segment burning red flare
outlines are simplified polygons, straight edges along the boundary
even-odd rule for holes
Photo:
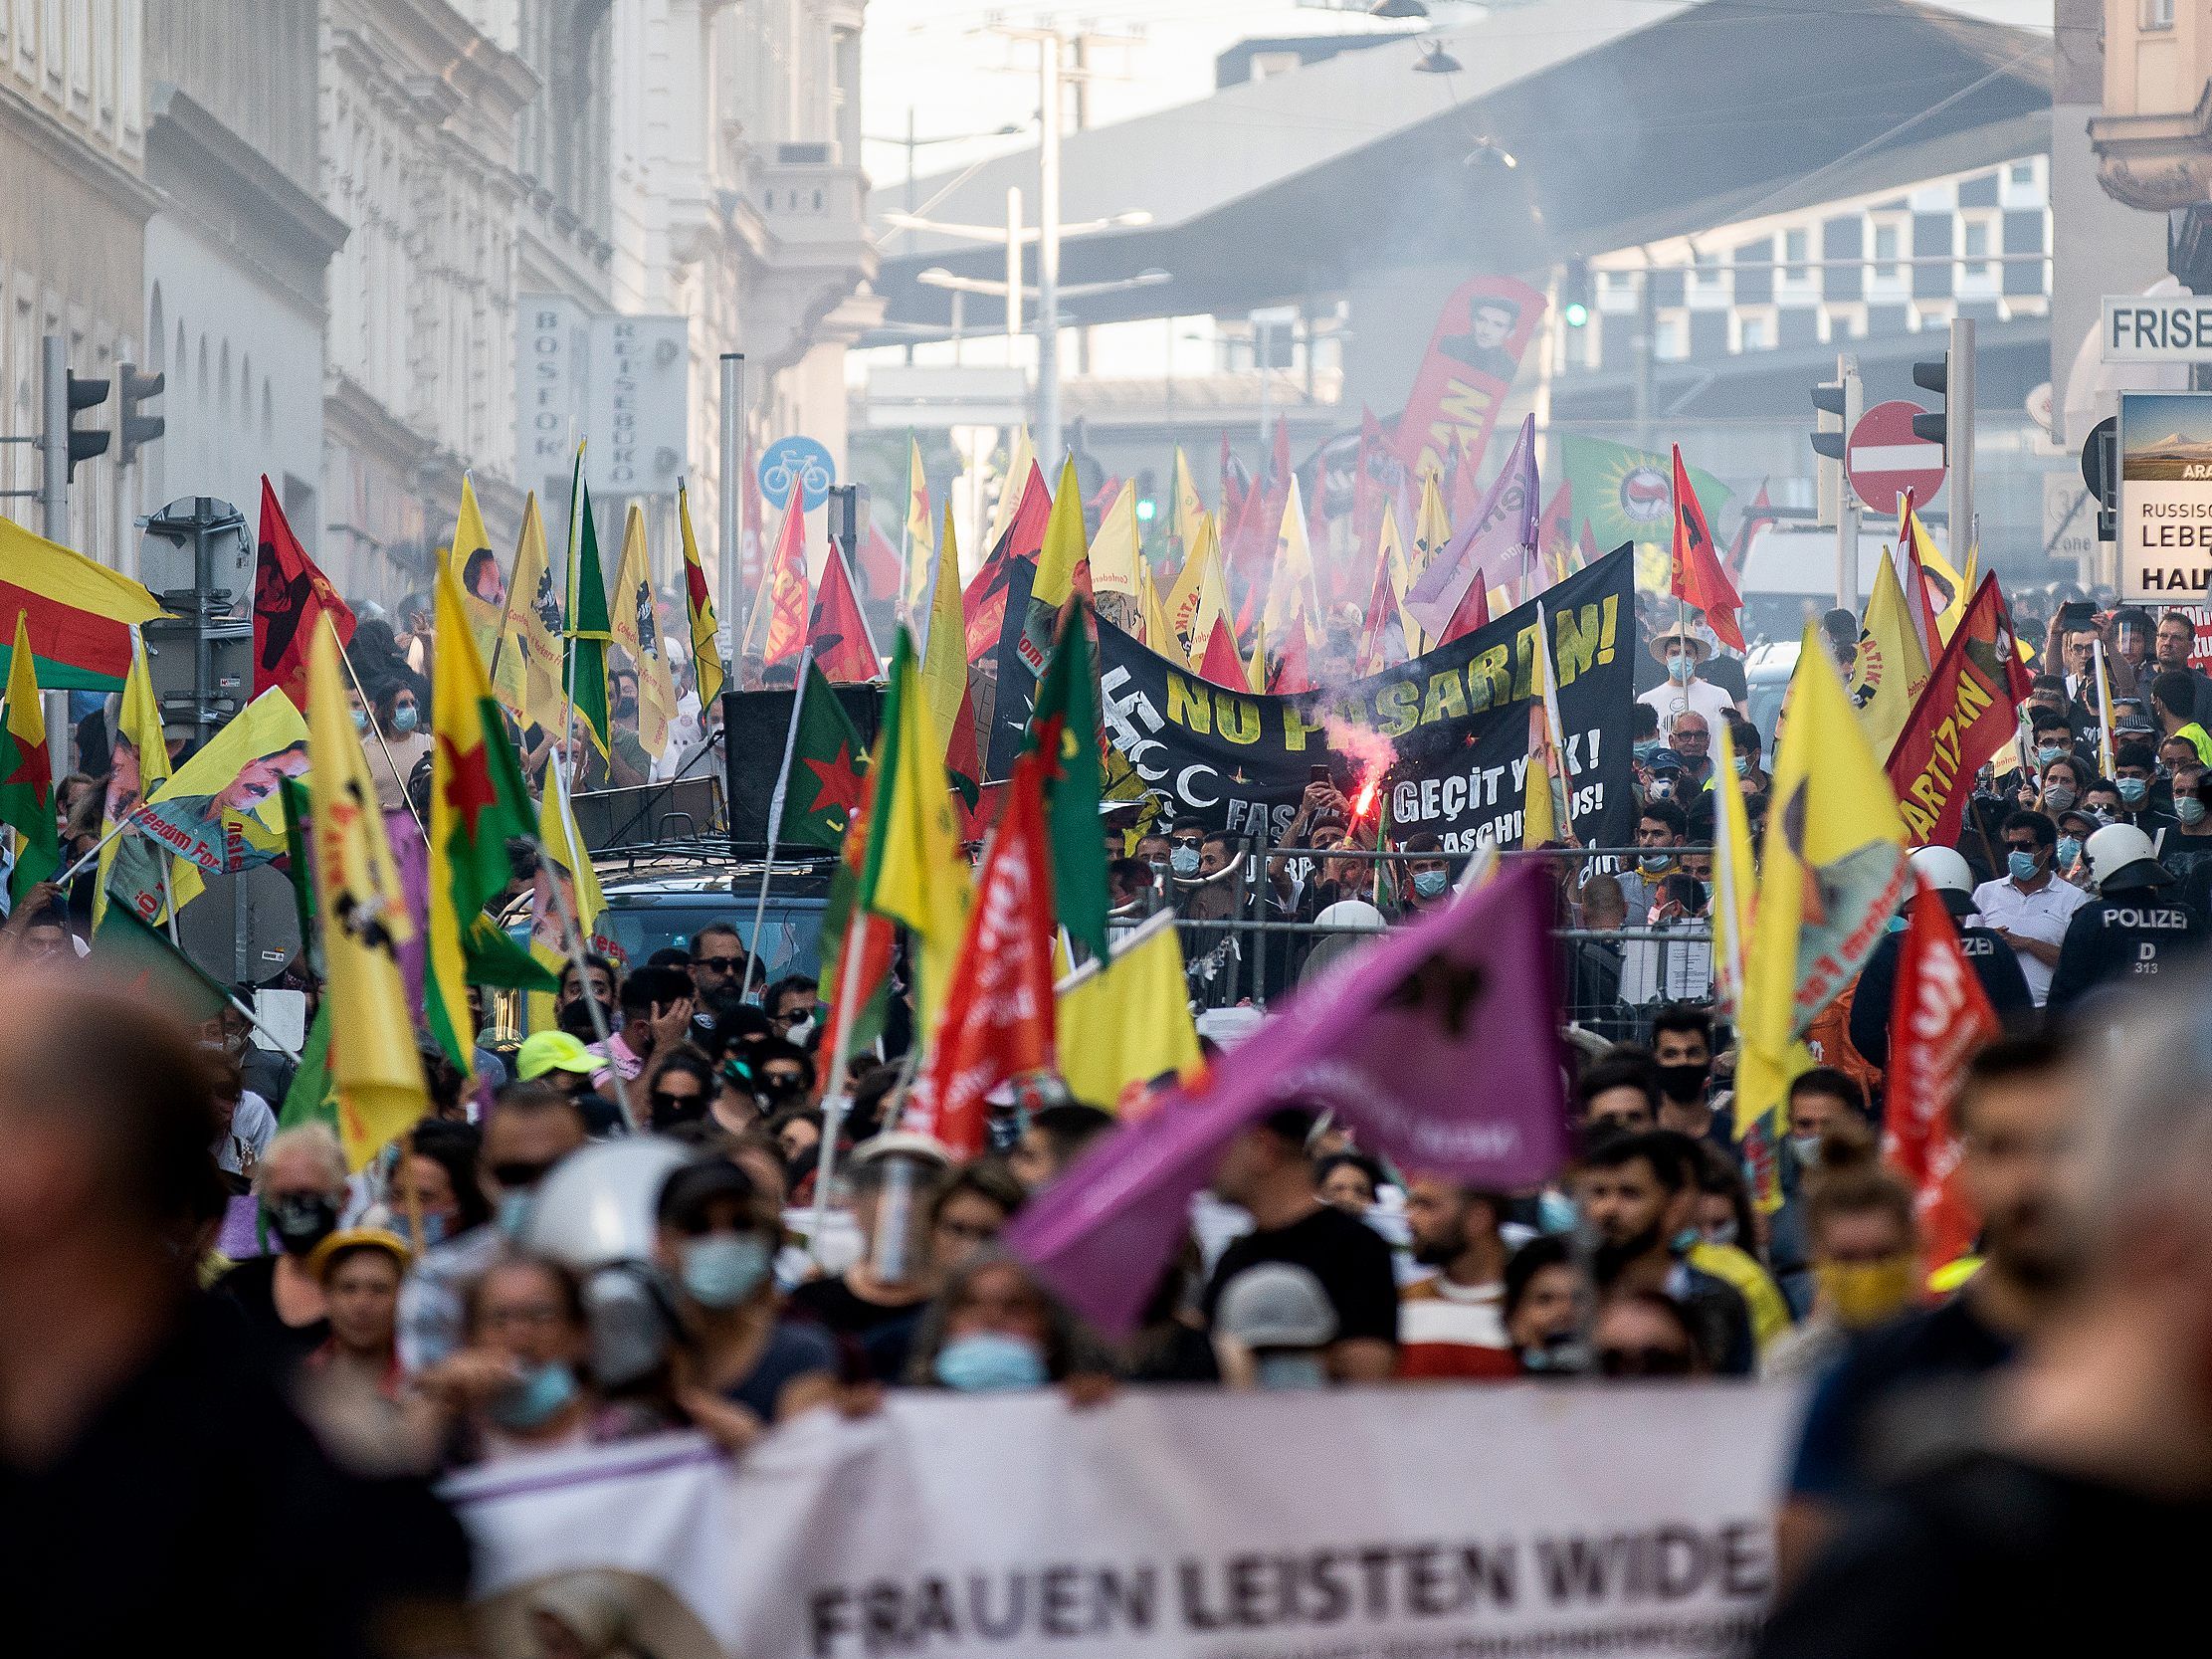
[[[1368,816],[1373,807],[1378,788],[1378,780],[1370,777],[1358,792],[1353,809],[1355,819],[1362,819]]]

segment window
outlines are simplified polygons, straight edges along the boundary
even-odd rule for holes
[[[1654,334],[1654,356],[1662,360],[1682,360],[1689,355],[1689,329],[1687,316],[1679,313],[1657,317]]]
[[[1810,233],[1806,228],[1787,230],[1784,235],[1784,259],[1788,267],[1787,275],[1790,280],[1801,281],[1810,275],[1807,265],[1810,251]]]
[[[1903,270],[1899,262],[1902,242],[1902,229],[1897,223],[1879,223],[1874,227],[1873,242],[1876,278],[1893,282],[1902,278]]]
[[[2140,0],[2139,11],[2141,29],[2146,32],[2172,30],[2175,19],[2175,0]]]
[[[1720,283],[1722,275],[1718,253],[1699,249],[1694,255],[1696,280],[1700,288],[1709,289],[1716,287]]]
[[[1963,227],[1963,256],[1962,275],[1967,278],[1986,278],[1990,273],[1990,265],[1987,257],[1991,250],[1991,223],[1986,219],[1975,218],[1966,220]]]
[[[2015,186],[2025,188],[2032,187],[2035,181],[2035,165],[2033,161],[2019,161],[2011,164],[2009,170],[2009,182]]]
[[[1770,315],[1747,315],[1740,317],[1739,351],[1771,350],[1775,343],[1775,321]]]

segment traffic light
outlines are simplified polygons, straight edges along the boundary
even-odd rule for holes
[[[112,436],[108,431],[77,429],[74,424],[75,414],[81,410],[95,408],[106,402],[111,384],[107,378],[83,378],[70,371],[66,380],[69,416],[68,445],[68,476],[73,480],[75,465],[106,453]]]
[[[1565,262],[1560,286],[1562,318],[1570,328],[1581,328],[1588,323],[1592,311],[1593,294],[1591,269],[1586,259],[1575,257]]]
[[[1847,478],[1847,449],[1850,433],[1862,414],[1863,393],[1855,358],[1839,357],[1836,378],[1813,386],[1810,396],[1816,411],[1816,426],[1810,437],[1811,446],[1822,462],[1816,467],[1816,522],[1823,526],[1842,525],[1851,506]]]
[[[1911,373],[1914,384],[1938,395],[1944,406],[1935,412],[1913,416],[1910,427],[1915,438],[1941,445],[1950,488],[1949,522],[1956,527],[1956,543],[1967,546],[1976,532],[1974,517],[1973,466],[1975,387],[1975,326],[1972,318],[1954,318],[1949,325],[1949,345],[1941,361],[1914,362]]]
[[[140,373],[134,364],[124,363],[118,368],[117,467],[129,467],[139,449],[161,437],[165,431],[165,418],[159,413],[137,413],[137,406],[160,395],[165,385],[165,373]]]
[[[1135,515],[1140,524],[1149,524],[1155,518],[1157,512],[1157,482],[1155,472],[1150,469],[1141,469],[1135,480],[1136,494]]]
[[[1950,354],[1946,351],[1944,359],[1933,361],[1916,361],[1912,364],[1911,377],[1915,385],[1934,392],[1946,401],[1950,383]],[[1944,446],[1946,465],[1949,457],[1949,418],[1946,408],[1913,416],[1910,427],[1915,437]]]
[[[1845,454],[1846,433],[1844,428],[1846,388],[1841,380],[1821,382],[1812,389],[1811,398],[1816,410],[1816,428],[1809,440],[1815,453],[1831,461],[1842,462]]]

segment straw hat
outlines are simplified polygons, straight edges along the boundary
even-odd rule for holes
[[[1710,655],[1711,647],[1709,641],[1683,621],[1678,620],[1667,629],[1653,632],[1648,643],[1651,653],[1663,663],[1668,659],[1667,645],[1679,641],[1689,647],[1695,660],[1701,663]]]

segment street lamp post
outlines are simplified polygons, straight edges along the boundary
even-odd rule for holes
[[[1039,454],[1056,466],[1062,450],[1061,393],[1059,371],[1059,276],[1061,243],[1060,150],[1062,117],[1061,38],[1054,32],[1039,41],[1041,109],[1039,162],[1040,202],[1038,370]]]

